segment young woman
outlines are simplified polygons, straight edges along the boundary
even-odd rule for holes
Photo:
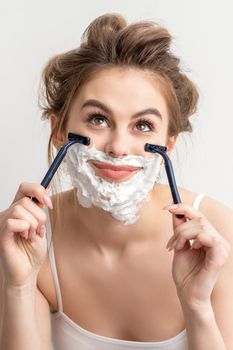
[[[48,190],[37,184],[25,183],[21,184],[11,206],[0,214],[0,250],[2,295],[1,300],[1,350],[48,350],[52,340],[55,350],[99,349],[228,350],[233,349],[232,325],[233,321],[233,257],[230,249],[233,243],[233,217],[231,209],[211,198],[179,188],[182,204],[173,205],[169,186],[158,183],[157,177],[162,163],[160,156],[145,152],[145,142],[167,146],[168,154],[172,152],[178,135],[184,131],[191,131],[189,116],[195,112],[198,96],[195,86],[179,68],[179,59],[170,52],[170,34],[162,27],[151,22],[143,22],[127,25],[123,17],[115,14],[106,14],[94,20],[84,33],[80,47],[50,59],[43,73],[44,95],[43,116],[51,121],[50,152],[54,146],[58,150],[67,140],[68,131],[90,137],[91,146],[73,145],[66,156],[66,165],[73,185],[72,189],[49,197]],[[37,197],[39,205],[32,201],[30,197]],[[183,214],[184,218],[178,218],[176,214]]]

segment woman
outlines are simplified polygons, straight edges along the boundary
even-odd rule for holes
[[[179,188],[182,204],[172,206],[169,186],[158,183],[157,178],[162,161],[160,157],[144,151],[145,142],[167,146],[170,155],[180,132],[191,131],[189,116],[195,112],[198,96],[195,86],[179,69],[179,59],[170,52],[171,37],[167,30],[151,22],[145,22],[128,25],[120,15],[106,14],[94,20],[86,30],[79,48],[52,58],[43,72],[44,95],[43,116],[50,120],[52,130],[49,145],[51,151],[54,145],[58,151],[67,140],[68,131],[90,137],[91,146],[76,145],[71,147],[66,157],[67,169],[71,177],[73,189],[50,197],[47,190],[38,184],[22,183],[10,208],[1,213],[0,235],[2,299],[1,345],[5,350],[22,349],[49,349],[51,341],[51,329],[54,349],[164,349],[220,350],[233,348],[232,326],[233,322],[233,258],[230,249],[233,243],[233,211],[216,200]],[[32,202],[30,197],[37,197],[39,204]]]

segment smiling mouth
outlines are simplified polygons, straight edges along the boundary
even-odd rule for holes
[[[98,162],[91,162],[95,171],[97,175],[105,177],[109,179],[116,180],[122,180],[127,178],[142,168],[122,165],[118,165],[116,166],[108,163]]]

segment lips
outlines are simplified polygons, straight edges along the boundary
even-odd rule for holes
[[[128,166],[116,166],[106,163],[93,163],[97,168],[102,169],[108,169],[116,171],[134,171],[139,169],[139,168]]]
[[[94,163],[92,163],[97,171],[97,175],[100,175],[111,179],[120,180],[125,179],[141,168],[129,166],[121,165],[116,166],[108,163],[92,162]]]

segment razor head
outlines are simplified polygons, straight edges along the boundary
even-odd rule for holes
[[[151,143],[146,143],[144,149],[146,151],[152,153],[158,153],[165,152],[166,154],[167,148],[167,147],[159,145],[149,144]]]
[[[89,137],[78,135],[70,132],[69,131],[68,136],[69,141],[76,141],[78,143],[85,145],[90,145],[90,139]]]

